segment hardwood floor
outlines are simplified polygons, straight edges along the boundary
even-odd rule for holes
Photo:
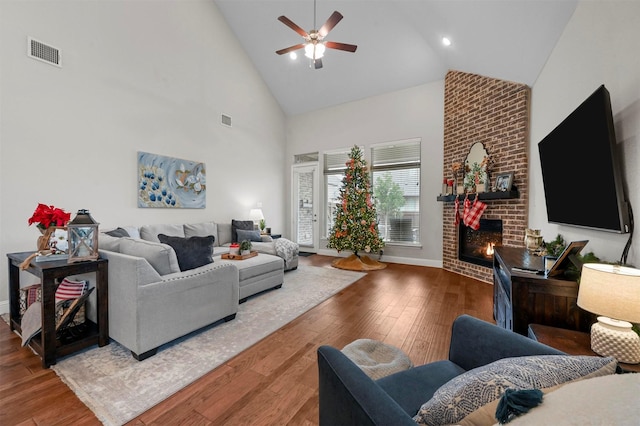
[[[416,365],[447,358],[452,320],[464,312],[492,322],[492,285],[434,268],[389,263],[387,269],[370,272],[357,282],[303,315],[176,394],[131,421],[129,425],[173,425],[177,424],[218,425],[314,425],[318,423],[316,348],[323,344],[341,347],[358,338],[370,338],[387,342],[403,349]],[[0,425],[92,425],[100,423],[93,414],[51,370],[42,370],[39,358],[27,348],[20,348],[20,338],[9,330],[8,324],[0,323]],[[334,258],[316,255],[300,258],[300,265],[328,267]]]

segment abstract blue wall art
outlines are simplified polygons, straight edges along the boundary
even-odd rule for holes
[[[138,207],[143,208],[206,208],[206,164],[192,161],[143,152],[138,152]]]

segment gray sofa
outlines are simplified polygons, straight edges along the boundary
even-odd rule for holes
[[[235,318],[239,303],[248,297],[262,291],[282,287],[285,262],[281,257],[265,253],[275,251],[273,240],[254,244],[254,249],[265,250],[256,257],[241,261],[231,261],[220,259],[221,255],[229,251],[228,244],[231,240],[231,225],[219,225],[213,222],[178,225],[171,224],[147,225],[138,228],[123,228],[129,236],[117,237],[101,233],[99,237],[100,255],[109,260],[109,336],[129,349],[137,360],[141,360],[155,354],[159,346],[191,332],[221,320],[229,321]],[[175,251],[170,245],[159,243],[158,234],[174,237],[198,237],[215,236],[212,256],[215,262],[192,269],[182,271]],[[288,263],[297,265],[297,249],[295,258]]]

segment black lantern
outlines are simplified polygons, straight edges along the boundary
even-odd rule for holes
[[[86,209],[82,209],[77,212],[76,216],[72,221],[67,224],[68,234],[68,263],[90,260],[95,260],[99,257],[98,250],[98,223],[94,220]]]

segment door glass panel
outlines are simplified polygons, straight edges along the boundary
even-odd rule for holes
[[[301,246],[314,247],[314,208],[313,204],[314,196],[314,170],[308,171],[296,171],[297,197],[296,226],[297,243]]]

